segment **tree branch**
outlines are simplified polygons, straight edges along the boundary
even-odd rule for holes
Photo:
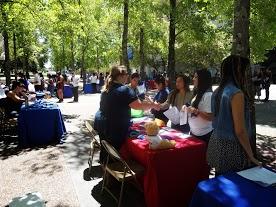
[[[176,33],[175,37],[176,37],[180,34],[184,32],[186,29],[185,27],[184,29],[183,29]]]

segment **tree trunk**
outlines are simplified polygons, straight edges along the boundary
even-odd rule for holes
[[[65,63],[66,65],[65,60],[65,47],[64,38],[63,36],[62,43],[62,68],[60,68],[60,72],[65,69]]]
[[[29,54],[27,50],[25,53],[24,51],[24,59],[25,71],[28,72],[29,72],[29,60],[28,62],[29,58]]]
[[[250,58],[249,34],[250,14],[250,0],[235,0],[234,5],[234,26],[233,37],[232,50],[232,54],[239,55],[245,57]],[[254,94],[252,78],[251,69],[252,68],[248,67],[247,76],[248,89],[251,93],[250,94],[251,126],[252,126],[253,137],[251,138],[252,142],[251,143],[254,154],[256,154],[256,126],[255,109],[254,100],[255,94]]]
[[[145,72],[145,61],[144,46],[144,29],[142,28],[140,28],[140,52],[139,50],[140,56],[140,71],[141,79],[144,80],[145,80],[146,75]]]
[[[71,68],[74,72],[75,68],[75,64],[74,49],[74,43],[73,38],[72,36],[71,43]]]
[[[176,0],[170,0],[170,18],[169,33],[169,37],[168,56],[168,67],[167,71],[169,79],[170,79],[171,87],[174,87],[175,78],[176,74],[175,71],[175,43],[176,37],[175,28],[175,24],[176,6]]]
[[[127,52],[128,40],[128,24],[129,8],[129,0],[124,0],[124,20],[123,27],[122,44],[122,54],[123,66],[124,64],[127,68],[128,73],[130,73],[130,70],[128,56]]]
[[[9,86],[11,82],[10,65],[9,47],[9,39],[7,29],[7,14],[2,8],[2,4],[1,6],[1,11],[2,17],[4,24],[3,33],[2,33],[4,41],[4,50],[5,58],[3,66],[4,71],[4,75],[6,79],[6,85],[8,85]]]
[[[122,65],[123,64],[123,60],[122,53],[123,55],[122,48],[120,48],[121,50],[122,51],[118,52],[119,56],[118,59],[119,57],[119,64]],[[121,23],[122,22],[118,21],[118,29],[119,39],[122,38],[121,33]]]
[[[86,83],[86,72],[84,68],[85,54],[85,50],[83,47],[82,51],[81,66],[81,76],[83,79],[83,90]]]
[[[11,83],[10,65],[9,48],[9,39],[8,34],[6,30],[3,31],[4,45],[4,51],[5,55],[4,66],[3,64],[4,68],[4,73],[6,80],[6,85],[10,85]]]
[[[96,63],[97,73],[99,74],[100,65],[99,54],[98,47],[97,45],[96,52]]]
[[[17,82],[17,73],[18,69],[17,60],[17,55],[16,40],[16,35],[17,34],[13,33],[13,50],[14,56],[15,70],[15,79]]]
[[[232,50],[232,54],[241,55],[241,56],[249,58],[250,54],[249,39],[249,28],[250,4],[250,0],[235,0],[234,11],[234,28],[233,37]]]

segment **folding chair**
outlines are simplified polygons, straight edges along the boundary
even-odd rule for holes
[[[140,190],[142,191],[139,183],[137,180],[137,175],[139,175],[143,174],[144,170],[144,168],[140,165],[133,161],[127,163],[120,155],[115,148],[106,141],[102,140],[101,142],[104,148],[107,152],[108,154],[106,164],[104,167],[104,175],[103,179],[102,190],[101,191],[105,190],[117,201],[118,205],[118,207],[120,207],[122,203],[123,192],[124,188],[124,183],[127,181],[135,181],[135,182]],[[121,183],[121,187],[120,192],[119,199],[109,190],[106,184],[107,177],[107,173],[108,173]],[[109,163],[110,158],[114,159],[116,162]]]
[[[93,160],[96,148],[97,149],[101,150],[101,146],[99,136],[95,130],[94,130],[92,126],[89,122],[90,121],[85,121],[85,125],[89,132],[91,137],[90,149],[89,154],[88,164],[89,166],[89,174],[91,175]]]
[[[0,136],[4,137],[4,134],[9,130],[13,129],[17,127],[17,118],[13,118],[7,117],[5,110],[5,108],[1,107],[0,108],[0,134],[1,132]]]

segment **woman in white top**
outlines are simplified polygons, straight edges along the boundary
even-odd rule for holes
[[[193,81],[194,85],[194,98],[192,99],[191,106],[183,106],[182,110],[186,110],[188,113],[188,121],[190,128],[190,134],[198,138],[203,140],[208,143],[208,142],[213,130],[212,123],[211,103],[212,91],[212,82],[211,75],[209,71],[205,69],[201,69],[196,71],[194,75]]]

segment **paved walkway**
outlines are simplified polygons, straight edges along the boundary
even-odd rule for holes
[[[84,126],[84,121],[92,118],[99,106],[100,94],[91,94],[89,95],[81,95],[78,103],[70,103],[71,99],[65,99],[64,103],[59,104],[65,120],[65,124],[68,132],[67,138],[64,144],[34,150],[16,151],[16,141],[7,140],[1,141],[0,159],[0,206],[4,206],[12,197],[35,191],[40,191],[43,197],[48,201],[47,207],[67,207],[112,206],[116,206],[113,200],[107,195],[100,196],[101,177],[102,173],[98,163],[98,154],[96,155],[93,172],[95,176],[93,180],[88,176],[88,166],[87,162],[90,143],[90,139]],[[271,86],[271,101],[267,103],[256,103],[256,110],[257,134],[258,136],[257,146],[261,153],[263,159],[273,167],[276,168],[276,118],[276,85]],[[125,206],[144,206],[143,195],[136,193],[131,193],[135,190],[129,187],[126,192]]]

